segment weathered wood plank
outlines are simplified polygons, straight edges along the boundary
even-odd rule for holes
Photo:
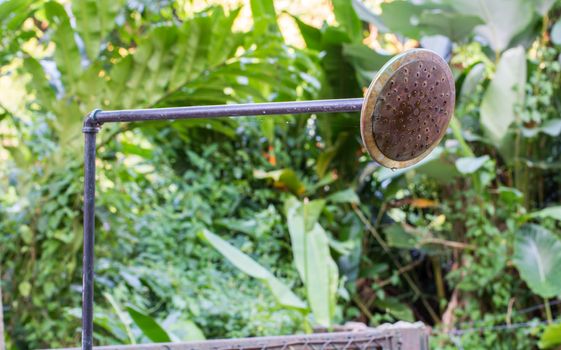
[[[299,335],[264,337],[233,339],[212,340],[197,342],[159,343],[136,345],[118,345],[94,347],[98,350],[130,350],[134,349],[145,350],[307,350],[317,349],[334,350],[338,349],[352,350],[359,349],[364,350],[377,349],[428,350],[428,340],[426,328],[420,324],[408,325],[401,324],[394,326],[385,326],[378,328],[368,328],[364,330],[352,332],[341,332]],[[78,350],[78,348],[73,348],[64,350]]]

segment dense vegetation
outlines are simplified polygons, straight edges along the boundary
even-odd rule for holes
[[[525,349],[561,345],[561,327],[556,323],[561,311],[561,90],[561,6],[554,0],[437,0],[383,2],[378,13],[360,1],[332,0],[336,23],[316,28],[294,17],[306,47],[289,46],[281,34],[272,0],[251,0],[252,29],[238,32],[232,27],[240,11],[214,6],[196,14],[185,10],[188,1],[53,1],[7,0],[0,3],[0,271],[7,349],[71,346],[79,343],[81,274],[82,119],[91,109],[139,108],[329,98],[358,97],[381,66],[394,54],[414,45],[431,48],[450,61],[457,83],[456,113],[445,141],[424,161],[410,169],[393,171],[376,166],[361,147],[357,114],[249,118],[103,126],[98,138],[98,182],[96,250],[96,343],[111,344],[296,333],[356,320],[375,326],[384,322],[420,320],[433,327],[432,346],[439,349],[476,348]]]

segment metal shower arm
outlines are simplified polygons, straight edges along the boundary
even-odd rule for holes
[[[233,104],[201,106],[146,109],[102,111],[98,109],[89,115],[84,124],[85,127],[98,127],[104,123],[115,122],[127,122],[161,120],[173,120],[186,119],[209,118],[274,115],[293,114],[327,113],[346,112],[357,112],[361,110],[364,99],[362,98],[346,99],[316,100],[304,101],[282,102],[247,104]]]
[[[137,122],[144,121],[231,117],[321,113],[356,112],[361,110],[364,99],[360,98],[348,99],[322,100],[245,104],[234,104],[203,106],[107,111],[95,110],[86,117],[83,124],[83,132],[85,137],[84,160],[84,210],[83,223],[84,227],[83,258],[82,339],[82,350],[89,350],[93,348],[94,265],[95,223],[95,170],[96,148],[96,135],[104,123],[119,122]]]

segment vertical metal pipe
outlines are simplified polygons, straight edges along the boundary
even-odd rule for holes
[[[95,172],[96,150],[96,135],[99,129],[99,125],[95,121],[95,113],[98,111],[94,111],[91,116],[84,123],[83,131],[85,139],[84,158],[84,196],[83,219],[84,230],[83,237],[83,276],[82,299],[82,350],[91,350],[93,346],[93,308],[94,286],[94,252],[95,218]]]
[[[4,314],[3,315],[2,294],[2,287],[1,280],[2,272],[0,268],[0,350],[5,350],[4,330],[4,324],[3,320]]]

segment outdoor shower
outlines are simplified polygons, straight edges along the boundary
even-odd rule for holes
[[[427,156],[443,137],[454,110],[455,94],[454,80],[447,64],[443,59],[432,51],[421,49],[414,49],[399,55],[390,60],[378,73],[371,84],[364,98],[349,99],[206,106],[110,111],[95,110],[84,121],[83,131],[85,135],[84,210],[83,292],[82,327],[82,349],[91,350],[93,343],[94,238],[95,220],[95,177],[96,135],[102,124],[116,122],[135,122],[155,120],[170,120],[204,118],[345,112],[361,111],[360,124],[362,140],[370,155],[381,165],[391,168],[401,168],[413,165]]]

